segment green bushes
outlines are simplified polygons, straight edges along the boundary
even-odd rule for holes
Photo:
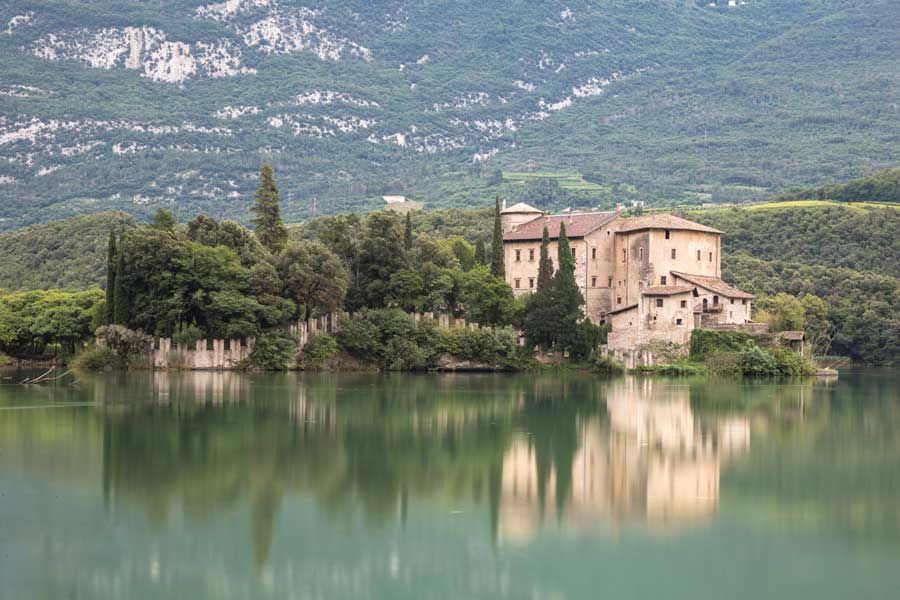
[[[704,363],[710,372],[720,375],[773,376],[796,376],[812,374],[815,369],[812,363],[796,352],[778,345],[778,340],[773,336],[760,336],[754,337],[744,332],[697,330],[692,334],[690,357],[692,361]]]
[[[264,334],[257,339],[249,357],[249,363],[252,367],[263,370],[286,370],[294,365],[297,340],[293,335],[280,331],[275,331]]]
[[[339,353],[339,349],[336,339],[332,336],[326,333],[322,333],[317,335],[312,336],[303,348],[300,364],[301,368],[308,370],[323,370],[327,368]]]
[[[95,332],[96,343],[79,353],[73,362],[75,367],[91,370],[110,368],[149,367],[149,358],[153,348],[153,340],[150,336],[138,331],[134,331],[119,325],[106,325],[98,328]]]
[[[516,334],[511,328],[455,328],[447,330],[439,329],[433,320],[424,319],[417,323],[407,314],[398,309],[365,310],[352,318],[343,321],[336,338],[339,348],[357,360],[388,370],[424,370],[438,368],[442,356],[448,355],[454,359],[476,363],[495,368],[515,368],[522,363],[517,353]]]
[[[624,373],[625,369],[625,365],[608,355],[602,355],[597,357],[594,363],[593,370],[598,373],[607,375]]]

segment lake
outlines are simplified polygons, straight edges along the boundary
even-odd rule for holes
[[[143,373],[71,376],[45,385],[10,385],[25,376],[7,371],[0,389],[0,599],[254,598],[490,598],[843,599],[900,598],[900,370],[844,371],[839,381],[727,381],[625,377],[606,379],[583,375],[249,375],[225,372]]]

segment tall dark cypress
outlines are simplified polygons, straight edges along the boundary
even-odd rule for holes
[[[487,254],[485,245],[484,240],[478,239],[476,243],[475,249],[476,265],[483,265],[487,264]]]
[[[505,279],[505,266],[503,242],[503,236],[500,209],[500,200],[498,196],[495,201],[495,207],[494,224],[491,251],[491,273],[500,278]]]
[[[255,227],[256,236],[262,244],[274,254],[279,252],[286,246],[288,239],[288,232],[280,216],[280,201],[279,192],[275,184],[273,170],[270,165],[266,164],[261,168],[259,185],[255,198],[255,203],[251,210],[255,213],[255,217],[250,221]]]
[[[548,228],[545,226],[543,230],[543,234],[540,251],[539,267],[537,281],[537,289],[544,290],[550,287],[554,271],[553,262],[549,255],[549,235]]]
[[[115,230],[111,230],[109,235],[107,260],[106,267],[106,308],[105,323],[112,323],[114,314],[114,302],[116,265],[117,255]]]
[[[413,237],[411,217],[411,211],[407,211],[406,216],[405,222],[404,237],[404,246],[407,251],[412,250],[413,241]]]
[[[124,270],[125,266],[124,257],[124,252],[119,251],[117,255],[114,288],[114,296],[113,300],[114,306],[112,323],[127,326],[129,317],[128,312],[128,301],[124,284]]]
[[[569,244],[564,223],[561,223],[558,244],[558,269],[553,278],[551,289],[556,326],[554,345],[561,350],[568,350],[576,343],[577,327],[583,316],[581,308],[584,304],[584,298],[577,284],[574,273],[575,269],[574,255]]]

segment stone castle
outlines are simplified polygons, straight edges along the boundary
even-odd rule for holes
[[[617,211],[548,215],[526,204],[520,203],[501,210],[507,281],[517,296],[536,290],[540,248],[544,227],[548,229],[551,255],[556,269],[557,241],[563,223],[575,258],[575,277],[585,299],[585,315],[596,324],[611,323],[612,329],[608,337],[608,350],[628,366],[655,363],[651,348],[654,342],[686,344],[696,328],[765,330],[766,325],[751,322],[751,304],[754,297],[721,280],[721,231],[670,214],[624,217]]]

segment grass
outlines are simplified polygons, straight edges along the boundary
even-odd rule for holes
[[[502,174],[505,181],[521,184],[533,179],[553,179],[557,181],[561,189],[581,191],[601,191],[605,189],[603,186],[584,180],[580,174],[576,173],[542,171],[530,172],[503,172]]]
[[[857,208],[863,209],[872,208],[888,208],[900,209],[900,205],[888,203],[862,202],[840,202],[825,200],[795,200],[793,201],[788,201],[770,202],[748,206],[746,210],[757,210],[772,209],[795,208],[834,207]]]

